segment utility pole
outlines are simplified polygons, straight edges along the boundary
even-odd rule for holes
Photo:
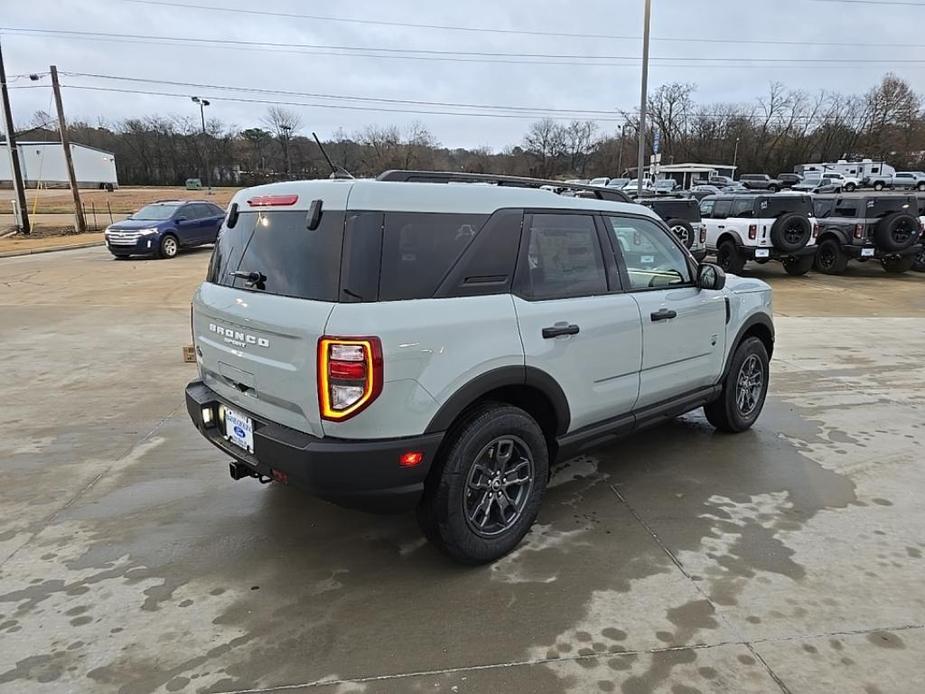
[[[11,168],[13,183],[17,201],[17,213],[19,228],[23,234],[30,234],[31,230],[20,161],[16,144],[12,115],[7,86],[5,69],[1,48],[0,51],[0,100],[2,104],[3,115],[7,137],[7,143],[11,161]]]
[[[204,108],[210,105],[210,101],[201,98],[197,96],[192,96],[192,101],[199,104],[201,115],[202,134],[207,186],[209,195],[212,195],[211,174],[208,153],[206,125],[204,115]]]
[[[291,168],[290,145],[292,126],[286,125],[281,125],[280,128],[285,135],[284,141],[285,143],[285,152],[286,168],[287,180],[291,179]]]
[[[649,53],[650,17],[651,9],[651,0],[644,0],[643,54],[642,59],[641,94],[639,121],[638,166],[637,174],[638,196],[642,197],[645,157],[645,129],[647,102],[647,88]]]
[[[50,65],[50,72],[59,125],[59,131],[67,168],[69,181],[75,208],[75,227],[77,233],[85,233],[86,225],[74,168],[61,95],[56,65]]]

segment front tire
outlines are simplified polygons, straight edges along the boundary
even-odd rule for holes
[[[884,184],[880,182],[876,182],[873,187],[875,191],[879,192],[883,190],[885,186],[884,185]]]
[[[912,255],[907,255],[896,258],[882,258],[881,263],[885,271],[892,274],[897,274],[904,273],[912,269],[915,263],[916,256]]]
[[[857,186],[853,183],[847,183],[845,187],[845,191],[850,193],[855,191]]]
[[[508,554],[519,544],[534,522],[545,491],[549,467],[547,442],[535,419],[519,408],[499,403],[487,403],[474,410],[457,426],[452,429],[445,443],[445,452],[428,482],[417,513],[418,521],[426,537],[448,555],[460,562],[475,565],[494,561]]]
[[[760,415],[767,393],[769,378],[769,358],[763,342],[755,337],[749,337],[740,344],[735,353],[728,373],[723,383],[721,394],[716,400],[704,406],[704,412],[709,423],[717,429],[729,433],[738,433],[749,429]]]
[[[787,274],[794,276],[801,276],[806,274],[812,269],[815,257],[811,255],[810,256],[794,257],[785,258],[782,262],[783,266]]]
[[[179,250],[179,245],[176,237],[170,234],[165,234],[162,238],[158,248],[158,257],[164,259],[170,259],[175,258]]]

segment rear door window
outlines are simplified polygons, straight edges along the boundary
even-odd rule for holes
[[[734,218],[750,218],[754,217],[754,201],[751,199],[741,199],[733,201],[730,216]]]
[[[600,242],[593,217],[588,215],[568,214],[535,214],[527,216],[525,223],[528,232],[526,262],[521,264],[517,282],[521,293],[532,299],[551,299],[604,294],[608,292],[606,273]]]
[[[732,207],[732,201],[728,200],[717,200],[713,209],[712,217],[718,219],[724,219],[728,217]]]
[[[337,301],[344,225],[344,213],[335,211],[323,212],[317,229],[309,231],[306,226],[306,211],[241,212],[233,229],[223,225],[217,240],[208,271],[207,282],[245,290],[291,297],[327,301]],[[251,282],[231,274],[237,271],[251,273],[264,281]]]
[[[711,218],[714,210],[715,200],[703,200],[700,204],[700,213],[702,218],[705,219]]]
[[[466,214],[419,213],[387,212],[384,219],[379,299],[384,300],[394,300],[428,298],[432,296],[443,279],[475,237],[487,219],[489,215]]]

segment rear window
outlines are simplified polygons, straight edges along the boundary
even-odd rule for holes
[[[379,299],[384,301],[431,297],[443,279],[474,238],[487,219],[489,215],[428,213],[411,213],[395,212],[385,214],[383,233]]]
[[[813,211],[812,201],[810,197],[794,196],[773,196],[775,197],[760,198],[757,202],[757,216],[761,218],[776,218],[788,213],[797,213],[812,217]]]
[[[324,301],[337,301],[344,225],[344,212],[323,212],[319,226],[314,231],[306,228],[306,211],[241,212],[234,228],[222,227],[214,249],[206,281],[219,285],[283,296]],[[247,280],[231,275],[235,272],[259,273],[266,278],[264,282],[248,286]]]
[[[647,201],[642,203],[649,207],[665,221],[672,219],[680,219],[695,223],[701,221],[700,207],[697,201],[692,199],[685,199],[683,200],[663,200]]]

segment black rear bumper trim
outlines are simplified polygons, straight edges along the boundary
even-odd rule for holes
[[[368,440],[350,440],[318,437],[268,421],[218,397],[216,393],[200,381],[195,381],[186,386],[186,402],[189,415],[201,434],[223,452],[258,475],[274,478],[274,471],[284,474],[288,484],[342,506],[374,512],[399,512],[412,509],[417,503],[423,491],[425,480],[444,436],[444,431],[411,437]],[[217,425],[206,427],[201,416],[203,408],[216,408],[220,403],[251,418],[254,423],[254,454],[249,453],[226,440]],[[408,451],[419,451],[425,455],[421,464],[410,468],[401,467],[399,457]]]

